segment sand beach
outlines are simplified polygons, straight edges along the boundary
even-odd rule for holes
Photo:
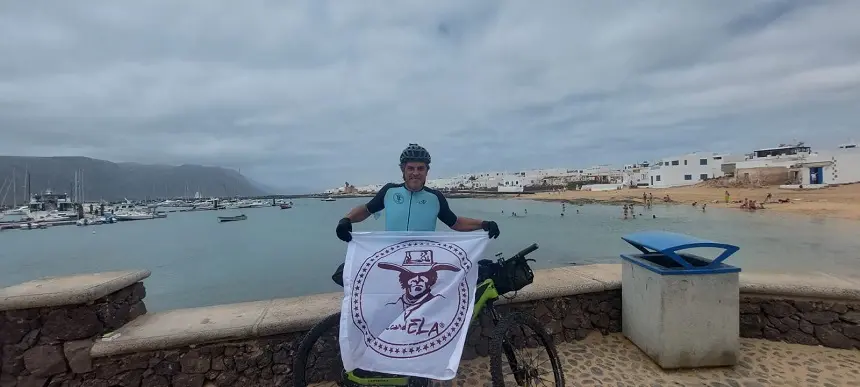
[[[735,203],[726,204],[724,194],[728,190],[732,202],[747,199],[763,203],[768,194],[772,194],[772,199],[764,204],[765,209],[756,211],[760,213],[775,212],[791,213],[823,217],[829,217],[853,220],[860,220],[860,183],[812,190],[793,190],[776,187],[748,188],[723,188],[699,186],[680,187],[661,189],[627,189],[597,192],[572,190],[556,192],[547,192],[521,196],[517,199],[552,201],[620,203],[625,202],[642,202],[642,193],[653,194],[653,205],[667,204],[662,199],[667,195],[676,204],[708,203],[707,209],[734,209],[740,211],[747,211],[740,208],[741,204]],[[787,203],[779,203],[778,199],[788,199]]]

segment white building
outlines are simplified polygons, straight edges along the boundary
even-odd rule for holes
[[[814,157],[797,162],[790,167],[790,179],[789,183],[807,185],[825,185],[856,183],[860,181],[860,148],[855,144],[846,144],[833,151],[824,151],[819,153]]]
[[[826,159],[800,142],[796,145],[788,145],[782,144],[778,147],[758,149],[754,151],[743,160],[733,163],[733,172],[735,177],[741,181],[761,185],[780,185],[792,182],[792,174],[790,169],[797,165],[825,160]]]
[[[698,183],[705,180],[723,176],[722,166],[724,159],[732,156],[713,153],[707,153],[697,152],[679,156],[664,158],[649,168],[648,175],[648,182],[651,187],[658,188],[664,188],[697,184]]]
[[[646,186],[650,185],[649,179],[650,163],[646,162],[636,164],[628,164],[623,166],[621,171],[622,177],[622,185],[626,187]]]

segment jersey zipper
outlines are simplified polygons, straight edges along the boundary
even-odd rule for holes
[[[411,215],[411,210],[412,198],[413,194],[412,191],[409,191],[410,195],[409,206],[407,218],[407,224],[406,231],[409,231],[409,226]]]

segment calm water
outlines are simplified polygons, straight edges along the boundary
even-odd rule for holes
[[[334,229],[337,222],[350,208],[367,199],[343,199],[333,202],[304,199],[294,201],[295,207],[287,211],[271,207],[245,210],[247,221],[220,224],[215,217],[234,214],[238,211],[170,213],[168,218],[90,227],[67,226],[38,230],[0,232],[0,286],[6,286],[45,276],[141,268],[152,270],[152,276],[147,281],[147,304],[150,311],[303,295],[340,290],[329,278],[346,253],[346,244],[336,238]],[[681,232],[741,246],[741,250],[727,261],[746,269],[786,271],[817,270],[860,276],[860,222],[714,209],[704,213],[689,206],[656,206],[650,211],[637,208],[644,216],[633,220],[621,221],[622,207],[605,205],[569,206],[565,217],[560,218],[561,204],[512,200],[451,199],[452,208],[460,215],[495,220],[500,224],[501,237],[491,242],[487,252],[511,254],[533,242],[538,242],[541,248],[530,256],[536,258],[538,268],[565,266],[571,263],[619,262],[618,254],[636,251],[619,238],[623,235],[640,230],[656,229]],[[371,218],[353,227],[357,231],[382,230],[384,219]],[[509,217],[511,210],[523,214],[527,209],[528,215],[520,218]],[[440,230],[448,229],[440,223]]]

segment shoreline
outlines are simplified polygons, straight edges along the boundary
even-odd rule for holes
[[[773,212],[860,221],[860,184],[852,184],[813,190],[789,190],[776,187],[752,188],[720,188],[695,186],[654,189],[625,189],[610,191],[569,191],[537,193],[528,197],[509,198],[550,202],[562,202],[575,205],[580,204],[595,204],[618,205],[630,204],[643,205],[642,193],[654,194],[654,204],[677,205],[681,204],[690,205],[695,202],[708,204],[708,209],[730,209],[748,211],[740,208],[740,203],[725,203],[724,192],[729,190],[731,202],[747,198],[762,203],[769,192],[773,195],[772,201],[764,204],[765,208],[754,212]],[[665,202],[661,199],[668,194],[672,202]],[[778,203],[778,199],[789,199],[788,203]],[[506,198],[501,195],[494,198]]]

